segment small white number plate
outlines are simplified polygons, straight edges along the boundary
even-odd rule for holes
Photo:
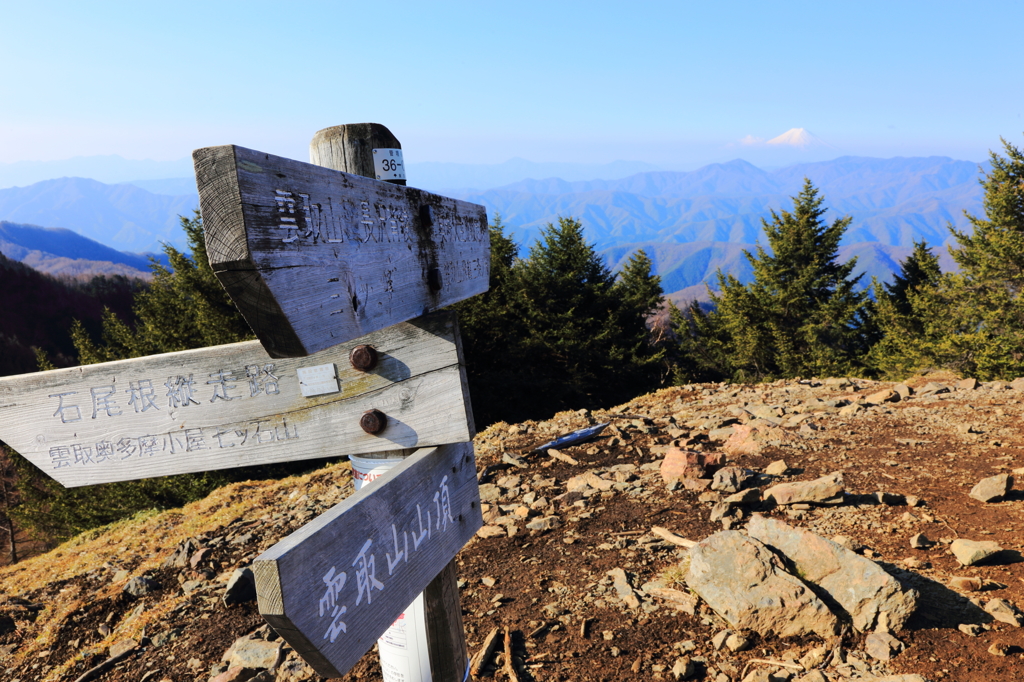
[[[327,364],[297,369],[301,394],[305,397],[310,397],[337,392],[340,390],[334,363]]]
[[[403,158],[401,149],[372,149],[376,179],[384,181],[389,180],[406,180]]]

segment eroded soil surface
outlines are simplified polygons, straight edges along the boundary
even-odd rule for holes
[[[967,496],[978,480],[1024,466],[1024,439],[1020,431],[1023,392],[997,382],[965,390],[951,377],[923,377],[910,385],[920,389],[937,379],[950,393],[920,393],[898,402],[870,405],[863,398],[892,385],[861,381],[781,382],[767,386],[697,385],[667,389],[608,411],[563,413],[543,423],[496,424],[475,439],[487,527],[458,556],[462,604],[471,656],[494,627],[509,628],[520,679],[591,681],[673,679],[673,665],[685,655],[697,666],[694,678],[735,682],[757,669],[787,670],[798,680],[797,661],[823,646],[830,654],[822,670],[828,680],[867,679],[886,674],[918,673],[933,681],[989,682],[1023,678],[1024,633],[1018,627],[992,620],[981,608],[996,597],[1024,608],[1024,563],[1021,533],[1024,493],[1011,492],[1003,501],[984,503]],[[145,520],[146,547],[124,538],[101,552],[105,536],[90,537],[0,572],[0,678],[6,681],[73,680],[124,650],[128,653],[91,678],[112,682],[207,680],[226,671],[221,656],[241,636],[275,640],[251,602],[225,607],[221,598],[231,572],[352,492],[349,466],[342,463],[291,483],[244,484],[230,498]],[[717,452],[735,423],[755,425],[761,435],[751,453],[729,457],[732,463],[759,472],[780,458],[790,466],[788,476],[759,476],[761,489],[783,480],[808,480],[841,470],[847,487],[845,504],[794,509],[754,503],[724,523],[740,530],[751,513],[766,513],[827,537],[842,536],[922,596],[919,609],[907,628],[895,634],[907,648],[889,661],[874,660],[864,652],[864,635],[846,631],[841,638],[784,640],[752,634],[753,647],[735,653],[710,642],[727,625],[703,603],[690,614],[644,591],[642,585],[656,579],[682,587],[687,550],[650,532],[655,525],[697,542],[724,528],[710,519],[715,494],[665,484],[658,467],[670,447]],[[963,567],[947,549],[956,538],[996,541],[1004,550],[982,565]],[[531,450],[558,436],[606,420],[612,424],[595,440],[551,454]],[[285,646],[274,668],[259,680],[320,679]],[[382,679],[372,651],[343,679]],[[138,598],[122,593],[125,582],[142,574],[161,587]],[[262,505],[236,518],[222,519],[210,510],[240,503],[242,497]],[[955,576],[989,580],[985,591],[961,592],[949,586]],[[83,570],[56,569],[82,551],[97,552],[96,561]],[[589,472],[604,482],[566,496],[571,479]],[[482,669],[483,679],[507,679],[502,653]],[[608,572],[624,569],[635,599],[624,599]],[[920,533],[936,544],[928,549],[911,549],[910,538]],[[964,623],[982,626],[976,637],[957,629]],[[61,577],[43,585],[48,570]],[[774,668],[765,659],[789,664]]]

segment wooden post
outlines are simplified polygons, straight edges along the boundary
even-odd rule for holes
[[[454,558],[434,579],[424,591],[428,646],[431,668],[432,682],[462,682],[469,660],[457,582],[457,566]],[[362,123],[336,126],[323,129],[315,134],[310,144],[310,163],[352,174],[376,178],[373,149],[401,149],[401,144],[386,126],[375,123]],[[405,455],[405,452],[381,452],[361,456],[383,458]],[[467,410],[470,434],[475,432],[471,411]],[[395,184],[406,185],[405,179],[387,180]]]
[[[407,185],[405,179],[377,178],[373,149],[401,150],[401,144],[388,128],[378,123],[360,123],[336,126],[323,129],[315,134],[310,144],[310,162],[314,164],[348,173],[382,180],[403,186]]]

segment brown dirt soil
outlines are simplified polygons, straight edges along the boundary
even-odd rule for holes
[[[464,618],[471,655],[494,626],[512,630],[514,658],[524,679],[589,681],[672,679],[672,665],[685,653],[697,663],[697,679],[738,681],[764,659],[795,661],[819,645],[843,652],[823,670],[831,681],[916,672],[933,681],[988,682],[1023,678],[1024,631],[989,618],[979,607],[998,596],[1024,608],[1023,493],[1015,491],[1004,501],[985,504],[966,495],[977,480],[1024,466],[1023,392],[995,384],[840,412],[834,401],[856,401],[892,384],[853,380],[851,386],[836,382],[782,382],[766,385],[697,385],[663,390],[608,411],[562,413],[545,422],[493,426],[475,439],[479,467],[497,499],[484,504],[485,522],[506,530],[504,537],[474,538],[458,556]],[[72,681],[125,646],[139,647],[95,680],[106,682],[208,681],[230,644],[243,635],[274,639],[253,603],[224,607],[220,598],[230,573],[352,492],[349,465],[342,463],[291,480],[235,485],[187,508],[144,517],[80,537],[46,554],[0,570],[0,678],[5,682]],[[826,536],[846,535],[905,584],[921,591],[920,608],[905,630],[895,633],[907,649],[887,663],[872,660],[863,653],[864,634],[847,634],[831,641],[753,636],[753,648],[739,653],[715,650],[709,640],[726,625],[703,603],[692,616],[642,592],[641,585],[658,577],[679,582],[687,551],[649,533],[658,525],[696,541],[723,529],[709,520],[712,505],[696,492],[665,485],[657,465],[673,444],[715,453],[726,433],[713,431],[738,418],[763,429],[756,453],[731,458],[734,464],[758,471],[783,458],[793,473],[786,480],[808,480],[839,470],[846,477],[846,504],[795,510],[755,505],[744,512],[761,511]],[[557,436],[604,420],[613,422],[599,439],[561,451],[577,464],[530,450]],[[947,549],[955,538],[997,541],[1004,551],[982,566],[961,567]],[[568,479],[591,470],[610,483],[609,490],[586,489],[583,498],[564,506],[549,501],[565,492]],[[640,601],[633,609],[617,595],[608,571],[624,568]],[[562,525],[550,531],[530,531],[514,514],[532,502],[531,518],[556,515]],[[960,593],[947,586],[955,576],[976,576],[999,584],[983,592]],[[127,579],[141,575],[154,579],[161,588],[136,599],[121,593]],[[344,680],[380,680],[379,667],[371,650]],[[291,653],[276,680],[319,679]],[[879,491],[921,498],[919,506],[881,504],[870,496]],[[774,409],[781,426],[753,417],[748,411],[761,405]],[[930,550],[910,549],[910,538],[920,532],[936,543]],[[499,659],[484,671],[484,679],[507,679]],[[957,629],[961,623],[981,623],[985,629],[974,638]],[[191,538],[183,565],[173,566],[173,551]],[[1010,646],[1006,657],[988,653],[995,642]],[[5,632],[5,615],[17,628]],[[954,388],[956,378],[938,377]],[[937,377],[916,380],[918,388]],[[187,560],[204,551],[193,567]]]

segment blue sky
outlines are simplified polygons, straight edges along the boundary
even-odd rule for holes
[[[305,160],[309,138],[320,128],[347,122],[374,121],[386,124],[401,139],[408,161],[501,162],[516,156],[536,161],[608,162],[616,159],[639,160],[670,168],[745,156],[743,137],[771,138],[795,127],[805,127],[842,154],[877,156],[945,155],[979,161],[1005,137],[1018,145],[1024,132],[1024,43],[1017,33],[1024,16],[1022,2],[588,2],[258,2],[61,2],[0,0],[0,163],[106,154],[163,160],[186,158],[194,148],[229,143]]]

